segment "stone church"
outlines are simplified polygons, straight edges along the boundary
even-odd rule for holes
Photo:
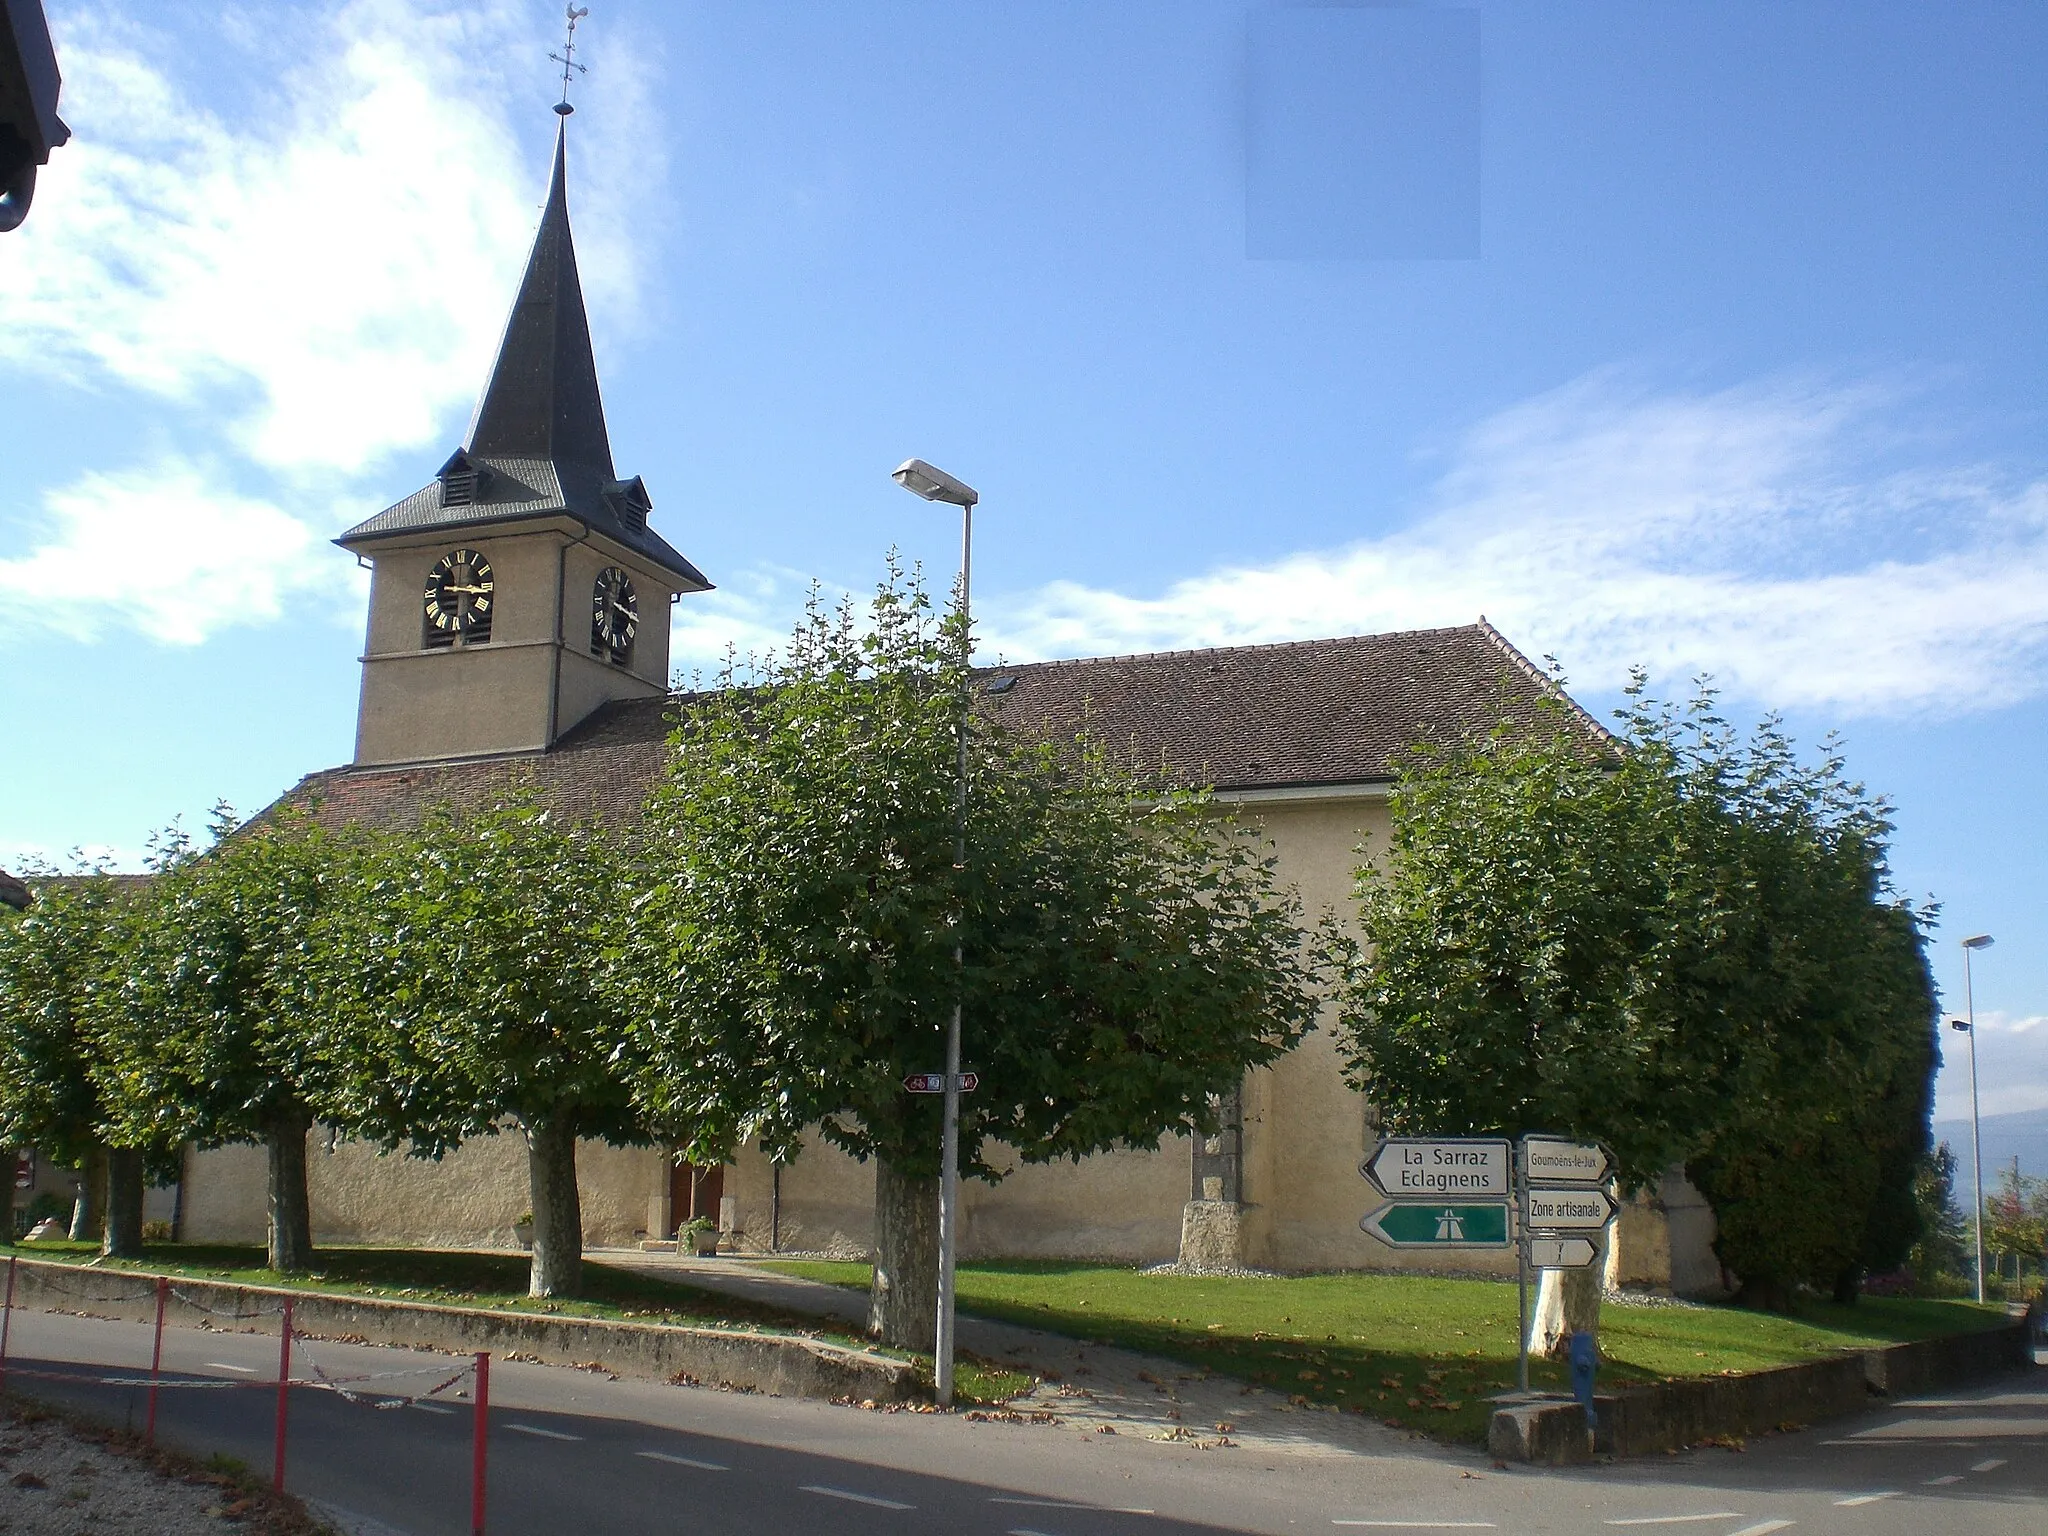
[[[372,570],[354,761],[309,776],[287,796],[334,820],[405,826],[434,804],[477,805],[522,778],[567,814],[631,819],[662,767],[668,738],[669,611],[712,584],[652,526],[649,488],[613,463],[569,222],[564,141],[558,137],[546,206],[506,331],[467,435],[430,483],[337,539]],[[1360,845],[1380,843],[1396,756],[1415,743],[1471,737],[1509,715],[1528,718],[1554,686],[1484,619],[1469,626],[1298,643],[1035,663],[989,673],[990,705],[1021,724],[1072,729],[1087,711],[1095,728],[1257,820],[1309,911],[1347,907]],[[1174,1260],[1186,1234],[1210,1259],[1284,1270],[1398,1268],[1413,1261],[1359,1230],[1371,1200],[1357,1166],[1376,1135],[1373,1109],[1342,1082],[1332,1035],[1323,1029],[1233,1095],[1223,1135],[1016,1171],[999,1184],[964,1186],[961,1256],[1061,1256],[1148,1263]],[[783,1166],[745,1149],[725,1167],[682,1167],[660,1149],[579,1149],[586,1242],[610,1247],[666,1237],[691,1215],[716,1220],[726,1251],[866,1252],[873,1172],[820,1141]],[[384,1154],[315,1129],[308,1154],[315,1239],[509,1247],[528,1201],[525,1154],[516,1132],[478,1139],[437,1163]],[[266,1218],[261,1148],[187,1152],[179,1230],[189,1240],[260,1240]],[[1689,1216],[1644,1206],[1631,1213],[1618,1244],[1621,1278],[1670,1283],[1670,1239]],[[1512,1271],[1508,1255],[1466,1254],[1469,1268]]]

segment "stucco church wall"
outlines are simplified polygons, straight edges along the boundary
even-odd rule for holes
[[[316,1127],[308,1143],[308,1184],[315,1241],[398,1243],[458,1247],[511,1247],[514,1223],[530,1208],[524,1141],[515,1129],[471,1141],[439,1161],[382,1153],[369,1143],[344,1141],[326,1152],[324,1128]],[[265,1237],[266,1157],[262,1147],[234,1146],[186,1153],[182,1235],[190,1241],[261,1242]],[[644,1223],[654,1152],[585,1141],[578,1146],[578,1179],[586,1244],[618,1247],[636,1240]]]

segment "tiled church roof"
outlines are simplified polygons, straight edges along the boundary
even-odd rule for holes
[[[1471,740],[1503,721],[1533,723],[1545,698],[1558,700],[1593,742],[1606,743],[1605,733],[1484,620],[1471,626],[1292,643],[1085,659],[984,669],[983,700],[1013,726],[1070,735],[1082,725],[1142,766],[1161,765],[1179,782],[1231,791],[1386,783],[1395,776],[1397,756],[1413,745]],[[570,817],[630,823],[662,767],[676,699],[654,698],[605,704],[546,752],[407,766],[343,767],[308,776],[284,800],[316,804],[322,820],[395,828],[409,824],[431,805],[471,808],[524,781]]]

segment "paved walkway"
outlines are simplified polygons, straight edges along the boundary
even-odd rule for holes
[[[1292,1406],[1283,1395],[1172,1361],[962,1313],[956,1326],[960,1348],[984,1359],[1012,1363],[1040,1378],[1037,1387],[1009,1403],[1009,1411],[1024,1415],[1051,1413],[1063,1423],[1152,1439],[1214,1445],[1227,1441],[1263,1450],[1327,1457],[1427,1453],[1428,1441],[1357,1414]],[[857,1333],[866,1325],[866,1296],[846,1288],[779,1273],[747,1257],[702,1258],[626,1250],[591,1250],[589,1260],[849,1325]]]

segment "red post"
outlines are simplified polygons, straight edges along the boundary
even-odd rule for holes
[[[475,1358],[475,1395],[472,1480],[472,1536],[485,1536],[489,1353],[480,1351]]]
[[[145,1443],[153,1444],[157,1411],[162,1339],[168,1287],[168,1277],[159,1277],[157,1281],[156,1296],[155,1329],[145,1429]]]
[[[280,1361],[276,1403],[273,1488],[283,1491],[285,1478],[287,1417],[292,1327],[292,1299],[288,1297],[284,1300],[280,1344]]]
[[[8,1336],[11,1326],[12,1300],[15,1288],[17,1257],[11,1254],[9,1258],[4,1308],[0,1308],[0,1389],[4,1389],[6,1369]]]

